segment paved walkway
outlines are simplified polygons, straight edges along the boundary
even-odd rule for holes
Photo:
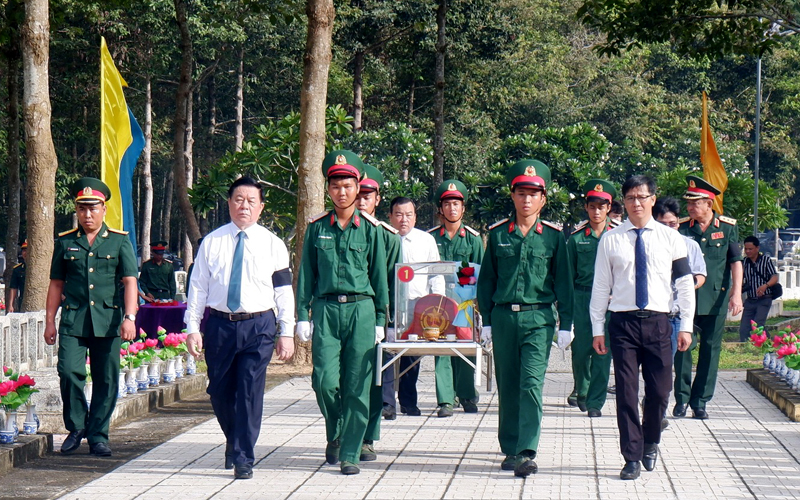
[[[284,498],[299,499],[510,498],[562,499],[754,499],[800,498],[800,423],[793,423],[745,382],[745,372],[722,373],[714,401],[709,407],[711,420],[671,419],[661,443],[662,456],[654,473],[644,471],[637,481],[622,481],[617,478],[621,467],[613,395],[607,402],[602,419],[590,419],[564,402],[571,387],[571,375],[563,373],[548,374],[545,389],[545,414],[538,458],[539,472],[523,480],[499,469],[501,457],[496,437],[497,421],[497,394],[482,392],[479,414],[466,414],[457,409],[454,417],[442,419],[435,416],[432,372],[423,370],[419,382],[422,417],[399,416],[396,421],[384,421],[383,438],[378,444],[379,461],[363,463],[360,476],[342,476],[338,466],[324,465],[324,427],[308,378],[293,379],[268,392],[252,481],[236,481],[223,466],[224,438],[214,419],[191,429],[125,465],[63,497],[67,499],[273,499]]]

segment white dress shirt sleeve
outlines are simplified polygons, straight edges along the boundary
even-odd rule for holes
[[[209,277],[209,270],[206,253],[207,249],[201,242],[192,271],[192,277],[190,281],[190,288],[188,292],[187,307],[184,318],[184,322],[187,326],[187,333],[200,333],[200,326],[204,313],[207,301]]]
[[[675,301],[680,315],[680,324],[679,331],[692,333],[696,301],[696,297],[694,289],[694,282],[693,275],[691,272],[673,281],[678,296]],[[676,237],[676,241],[672,244],[673,252],[673,263],[680,259],[687,259],[688,265],[688,250],[685,244],[681,245],[679,240]]]
[[[285,337],[293,337],[295,324],[295,300],[293,290],[291,284],[280,286],[274,288],[275,301],[277,310],[277,320],[281,328],[280,336]],[[274,255],[276,260],[275,267],[276,271],[290,268],[289,256],[288,251],[283,241],[275,236]]]
[[[590,316],[592,324],[592,331],[594,337],[605,335],[605,319],[610,299],[613,282],[612,278],[610,261],[607,253],[609,240],[604,233],[599,242],[596,258],[595,268],[590,305]]]

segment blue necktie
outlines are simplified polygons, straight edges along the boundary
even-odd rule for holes
[[[647,275],[647,267],[645,247],[642,235],[644,228],[634,229],[637,234],[635,245],[635,275],[636,297],[636,304],[639,310],[643,310],[648,304]]]
[[[231,312],[235,312],[240,306],[241,296],[242,274],[244,247],[247,236],[243,230],[238,233],[238,241],[234,251],[232,268],[230,277],[227,301],[227,306]]]

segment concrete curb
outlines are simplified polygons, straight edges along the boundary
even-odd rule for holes
[[[195,396],[205,391],[208,380],[205,372],[179,379],[175,383],[163,384],[158,386],[118,400],[111,421],[111,426],[115,427],[181,400]],[[44,457],[48,452],[53,452],[53,433],[31,435],[19,435],[18,442],[11,445],[0,445],[0,476],[21,465],[36,458]]]
[[[800,395],[787,386],[787,384],[780,380],[765,369],[752,369],[747,371],[746,381],[755,389],[766,398],[774,404],[791,420],[795,422],[800,422]]]

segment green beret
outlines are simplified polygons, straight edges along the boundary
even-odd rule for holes
[[[682,197],[687,200],[708,199],[714,200],[717,195],[721,194],[721,190],[711,184],[702,178],[692,175],[686,177],[688,186],[686,191]]]
[[[335,150],[327,154],[323,160],[322,167],[323,173],[327,179],[335,176],[352,177],[359,179],[363,168],[363,164],[360,158],[354,152],[347,150]]]
[[[594,178],[587,181],[584,185],[583,192],[587,199],[590,198],[601,198],[611,202],[617,195],[616,189],[611,182],[603,179]]]
[[[521,160],[513,164],[509,169],[506,176],[512,190],[518,187],[524,187],[545,190],[551,181],[551,176],[550,169],[544,164],[537,160],[527,160]]]
[[[437,205],[446,199],[459,199],[466,203],[468,196],[468,191],[465,185],[461,181],[454,179],[448,179],[441,183],[435,193],[434,201]]]
[[[377,168],[371,165],[365,164],[364,163],[360,183],[360,188],[362,192],[367,191],[380,191],[381,186],[384,184],[384,176]]]
[[[72,187],[72,191],[75,196],[75,203],[90,204],[104,203],[111,199],[111,193],[107,185],[99,179],[91,177],[84,177],[75,182]]]

